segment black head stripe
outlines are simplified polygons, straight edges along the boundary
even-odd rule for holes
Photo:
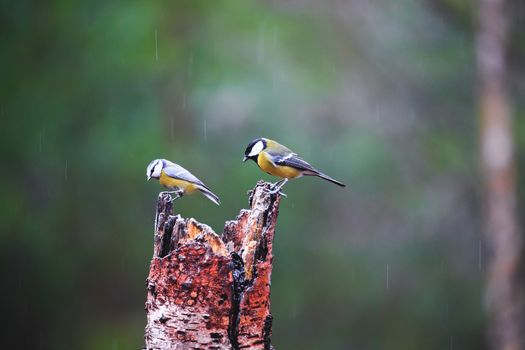
[[[157,160],[151,169],[151,172],[152,174],[159,163],[163,163],[163,161],[161,160]]]

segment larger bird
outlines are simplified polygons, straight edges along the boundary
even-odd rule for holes
[[[273,140],[265,138],[257,138],[249,143],[245,151],[243,162],[250,159],[256,162],[259,167],[265,172],[274,176],[280,177],[283,179],[275,184],[272,193],[278,192],[286,182],[290,179],[306,176],[316,176],[345,188],[346,185],[317,170],[298,155],[286,147]]]
[[[200,191],[205,196],[213,202],[218,205],[220,204],[219,197],[212,192],[204,183],[186,169],[177,164],[165,159],[155,159],[148,164],[146,173],[147,179],[154,178],[158,179],[160,184],[171,190],[169,193],[174,193],[178,196],[173,199],[174,200],[186,194],[191,194],[196,191]]]

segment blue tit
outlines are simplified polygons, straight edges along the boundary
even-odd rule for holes
[[[174,193],[178,195],[174,199],[181,197],[186,194],[191,194],[198,190],[205,196],[213,202],[218,205],[220,204],[219,197],[212,192],[204,183],[186,169],[177,164],[165,159],[155,159],[148,164],[146,173],[148,181],[151,178],[158,179],[161,185],[171,190],[169,193]]]
[[[272,192],[276,194],[289,179],[298,178],[304,176],[316,176],[342,187],[346,187],[346,185],[317,170],[298,155],[286,147],[273,140],[265,138],[257,138],[249,143],[245,151],[243,161],[251,159],[265,172],[274,176],[280,177],[283,179],[276,183]]]

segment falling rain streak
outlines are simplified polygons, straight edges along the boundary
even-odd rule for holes
[[[172,141],[174,140],[174,136],[175,122],[175,116],[174,114],[171,118],[170,123],[171,124],[170,127],[170,136]]]
[[[65,162],[64,175],[65,180],[69,179],[68,178],[68,161],[66,160]]]
[[[272,52],[274,55],[276,50],[277,44],[277,27],[275,26],[273,26],[272,37]],[[276,85],[277,77],[277,73],[274,68],[274,70],[272,70],[272,89],[275,89]]]
[[[204,140],[206,143],[207,139],[207,124],[205,119],[204,121]]]
[[[258,43],[257,52],[257,62],[260,63],[263,61],[263,57],[265,48],[265,24],[262,24],[259,29]]]
[[[277,27],[275,26],[273,26],[272,39],[272,50],[275,50],[277,45]]]
[[[156,28],[155,30],[155,58],[157,62],[158,60],[158,33]]]
[[[481,238],[478,243],[478,270],[481,271],[482,269],[482,243]]]
[[[193,51],[190,55],[188,63],[188,77],[190,78],[192,77],[193,69],[194,56]]]
[[[45,129],[42,129],[39,133],[39,152],[41,153],[43,149],[43,143],[45,135]]]
[[[386,267],[386,289],[389,289],[389,264],[387,264]]]

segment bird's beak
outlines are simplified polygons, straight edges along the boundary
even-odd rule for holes
[[[245,162],[248,158],[249,157],[245,156],[243,158],[243,162]]]
[[[147,177],[147,181],[149,181],[151,177],[148,175]]]

